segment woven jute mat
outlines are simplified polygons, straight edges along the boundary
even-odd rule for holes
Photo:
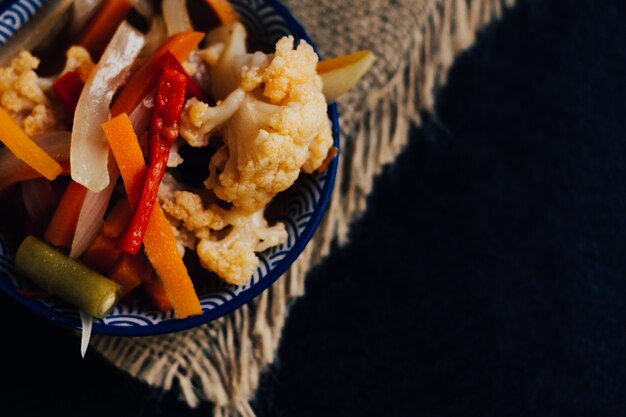
[[[215,416],[254,416],[249,402],[254,395],[262,372],[273,361],[290,305],[303,294],[305,273],[328,254],[332,240],[345,245],[349,225],[366,207],[366,200],[376,174],[396,157],[406,144],[410,123],[419,124],[421,111],[431,112],[435,90],[445,81],[446,73],[456,54],[471,45],[479,29],[501,15],[505,7],[512,6],[513,0],[286,0],[286,4],[306,29],[323,57],[337,56],[363,49],[371,49],[377,57],[375,65],[358,86],[339,99],[340,121],[342,138],[339,168],[335,191],[325,219],[306,249],[285,275],[253,301],[227,316],[192,330],[155,337],[126,338],[96,335],[91,346],[116,366],[142,381],[165,390],[175,390],[189,406],[195,407],[202,401],[213,402]]]

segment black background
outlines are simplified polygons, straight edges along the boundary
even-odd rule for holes
[[[308,275],[307,294],[293,307],[276,362],[263,377],[254,408],[260,416],[557,416],[626,415],[626,366],[626,81],[626,3],[619,1],[523,1],[480,35],[476,44],[457,59],[445,88],[437,96],[436,117],[425,115],[424,125],[413,129],[408,147],[393,166],[389,166],[377,180],[366,215],[351,228],[351,244],[334,250],[327,260]],[[0,295],[1,353],[4,360],[0,415],[129,416],[208,416],[210,404],[190,411],[170,393],[156,392],[115,369],[93,351],[81,360],[78,339]]]

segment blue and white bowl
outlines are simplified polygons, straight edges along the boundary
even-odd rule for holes
[[[259,267],[249,282],[242,286],[230,285],[216,281],[202,289],[198,288],[198,293],[203,310],[203,314],[183,319],[175,319],[172,312],[166,313],[150,310],[138,305],[121,303],[105,318],[94,322],[92,331],[103,334],[131,336],[160,334],[188,329],[211,321],[228,313],[248,302],[265,290],[285,272],[301,253],[319,225],[328,205],[337,169],[337,157],[323,174],[301,175],[296,184],[280,196],[279,203],[272,209],[274,218],[284,222],[288,232],[288,242],[261,254]],[[269,52],[280,37],[290,34],[296,39],[303,39],[315,46],[303,28],[290,13],[287,8],[276,0],[234,0],[233,3],[256,45]],[[77,309],[55,298],[34,299],[21,296],[18,290],[29,290],[33,289],[28,281],[16,273],[12,264],[17,244],[10,236],[0,234],[0,287],[25,306],[48,318],[64,325],[80,329],[81,323]],[[11,10],[20,10],[20,23],[7,24],[14,33],[41,5],[42,0],[1,0],[0,9],[4,12]],[[328,111],[332,124],[335,147],[339,148],[338,110],[335,104],[330,104]]]
[[[0,0],[0,47],[14,34],[25,25],[36,12],[42,7],[46,0]]]

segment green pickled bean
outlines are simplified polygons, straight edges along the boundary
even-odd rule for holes
[[[56,296],[77,307],[94,317],[101,318],[107,315],[120,299],[122,291],[122,287],[109,279],[90,269],[83,264],[69,257],[35,237],[29,235],[21,244],[16,254],[15,263],[16,270],[49,294]]]

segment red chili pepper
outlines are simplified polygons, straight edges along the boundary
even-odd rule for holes
[[[156,97],[155,106],[152,113],[149,143],[149,158],[150,162],[141,195],[130,220],[121,234],[116,245],[117,249],[133,254],[137,253],[142,244],[144,235],[156,200],[158,189],[166,168],[172,142],[178,137],[179,123],[185,100],[187,80],[184,74],[171,67],[165,67],[159,81]]]
[[[57,79],[54,84],[53,89],[56,95],[65,108],[71,120],[73,119],[75,110],[84,85],[79,73],[75,71],[69,71]]]
[[[185,70],[180,62],[171,52],[167,51],[160,59],[159,66],[160,68],[164,68],[169,67],[174,69],[185,76],[187,81],[186,94],[186,98],[194,97],[202,101],[207,102],[208,100],[206,95],[203,91]]]

